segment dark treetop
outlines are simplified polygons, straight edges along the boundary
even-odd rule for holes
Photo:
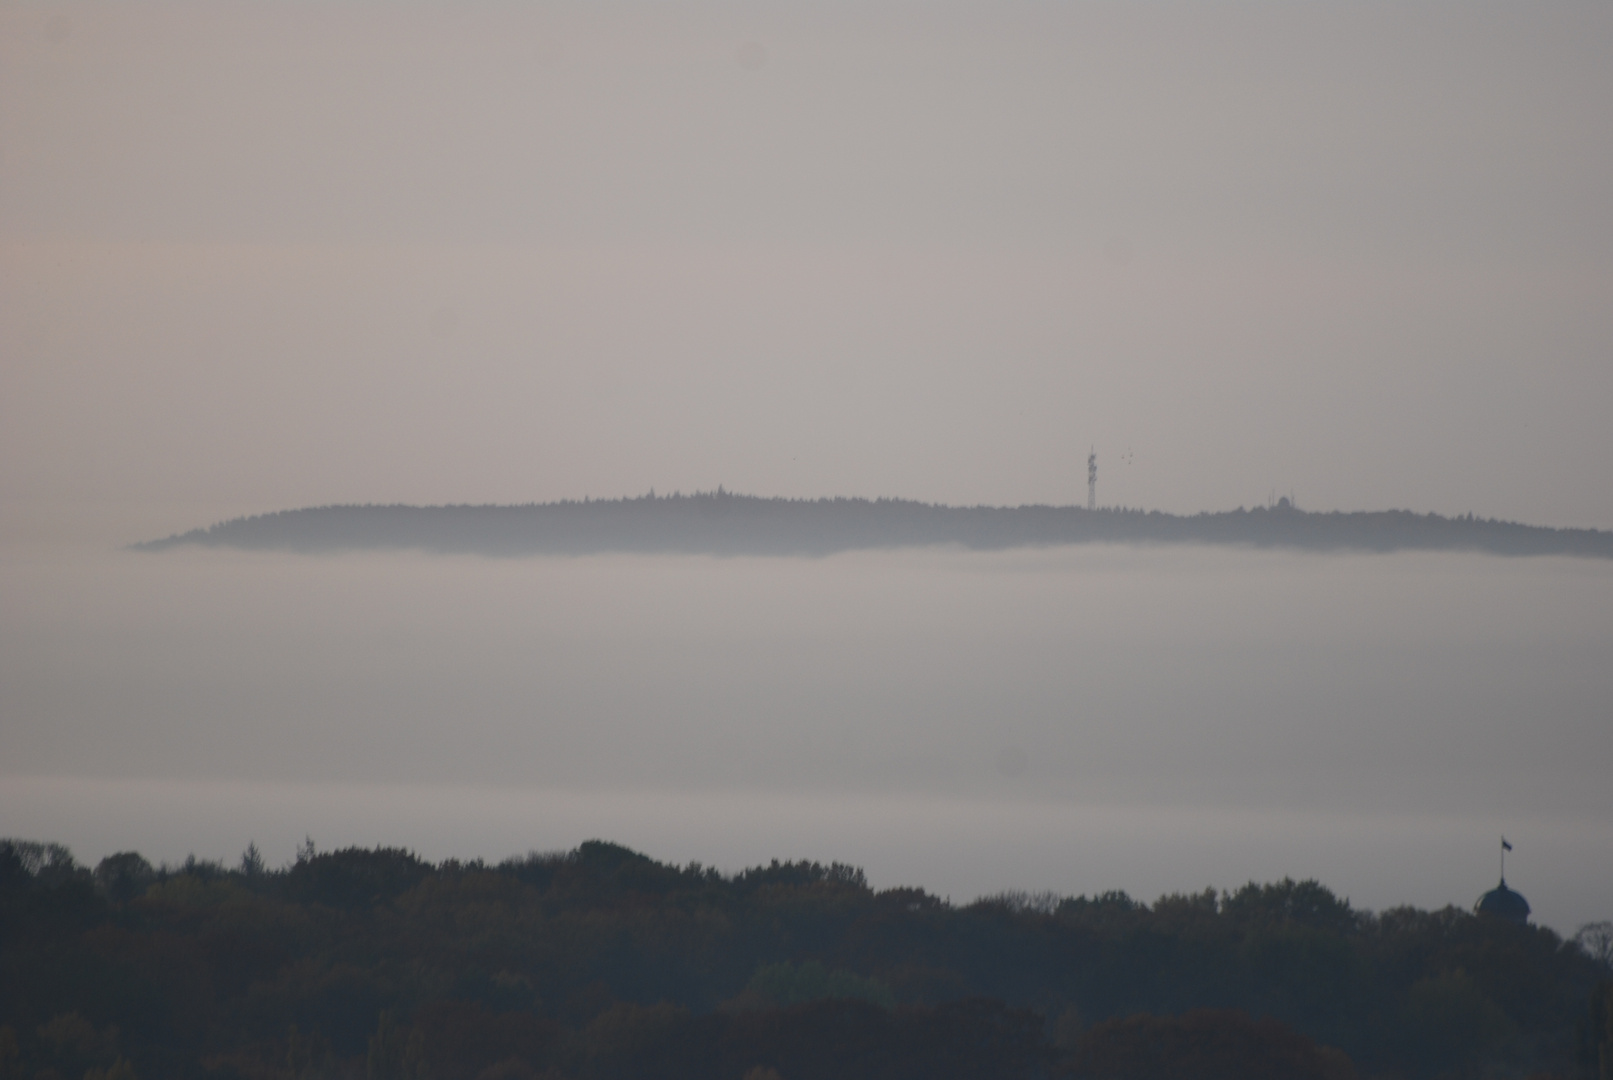
[[[1162,896],[1150,906],[1119,892],[1077,897],[1008,893],[960,906],[916,888],[873,889],[854,866],[779,861],[734,873],[666,864],[607,841],[498,863],[427,862],[402,849],[318,851],[307,841],[294,864],[271,869],[251,846],[234,869],[199,860],[156,868],[134,851],[107,856],[91,871],[60,845],[0,839],[0,1077],[42,1080],[1187,1080],[1440,1080],[1604,1077],[1613,1055],[1613,971],[1604,957],[1541,927],[1454,909],[1361,911],[1314,880]]]
[[[1224,544],[1323,551],[1467,550],[1506,555],[1561,555],[1613,558],[1613,532],[1584,529],[1555,529],[1466,516],[1450,518],[1401,510],[1366,512],[1305,512],[1282,500],[1274,507],[1183,516],[1153,511],[1039,505],[955,507],[892,499],[795,500],[737,495],[720,490],[715,493],[504,506],[349,505],[299,509],[237,519],[135,546],[136,550],[161,550],[185,544],[310,552],[387,548],[500,556],[629,553],[820,556],[861,549],[948,545],[977,550],[1087,543]]]

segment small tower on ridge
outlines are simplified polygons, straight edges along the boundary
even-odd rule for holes
[[[1088,463],[1088,495],[1087,510],[1096,510],[1096,500],[1097,460],[1094,446],[1089,454]]]

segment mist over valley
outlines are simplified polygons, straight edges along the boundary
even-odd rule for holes
[[[18,0],[0,5],[0,1079],[65,1080],[997,1080],[1580,1080],[1613,1062],[1613,362],[1613,5],[1600,1],[1355,4],[902,0],[750,6],[714,0],[314,5]]]

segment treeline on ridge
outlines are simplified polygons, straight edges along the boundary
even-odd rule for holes
[[[346,505],[299,509],[242,518],[133,546],[147,552],[191,545],[312,552],[385,548],[500,556],[617,553],[819,556],[854,550],[945,545],[977,550],[1087,543],[1212,544],[1316,550],[1431,550],[1613,558],[1613,533],[1589,529],[1553,529],[1466,516],[1448,517],[1404,511],[1314,513],[1299,510],[1283,499],[1276,506],[1191,515],[1113,508],[1089,510],[1079,506],[955,507],[898,499],[782,499],[736,495],[720,489],[714,493],[505,506]]]
[[[90,870],[59,846],[0,840],[0,1080],[150,1080],[161,1077],[273,1080],[314,1077],[612,1080],[641,1077],[773,1080],[1012,1077],[1346,1080],[1350,1077],[1593,1076],[1613,1060],[1613,991],[1607,957],[1543,928],[1481,918],[1460,909],[1360,911],[1315,881],[1250,884],[1230,893],[1173,894],[1146,905],[1120,893],[1075,898],[1008,894],[958,906],[916,888],[872,890],[859,869],[780,861],[728,876],[697,864],[673,867],[609,842],[500,862],[429,862],[398,849],[301,850],[292,865],[271,870],[251,847],[236,868],[198,860],[157,868],[134,852],[111,856]]]

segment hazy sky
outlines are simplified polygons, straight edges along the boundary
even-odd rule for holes
[[[1317,509],[1401,507],[1613,528],[1613,210],[1613,9],[1605,3],[1156,3],[0,4],[0,500],[193,504],[159,533],[233,513],[337,501],[517,501],[715,487],[782,495],[862,494],[995,503],[1082,501],[1086,448],[1098,445],[1103,501],[1184,511],[1264,502],[1275,489]]]
[[[155,857],[231,856],[253,838],[278,860],[298,841],[410,844],[435,857],[502,854],[603,836],[730,868],[776,856],[866,861],[872,880],[966,894],[1011,887],[1157,892],[1313,873],[1368,905],[1467,903],[1492,882],[1500,832],[1517,841],[1518,883],[1552,926],[1612,916],[1613,567],[1592,561],[1122,550],[879,553],[822,560],[325,558],[118,549],[236,514],[335,502],[511,502],[725,487],[762,496],[889,495],[957,503],[1084,502],[1087,448],[1100,454],[1099,501],[1192,513],[1292,495],[1307,509],[1407,508],[1613,529],[1613,4],[1593,3],[390,3],[0,3],[0,833],[72,842],[86,858],[133,846]]]

